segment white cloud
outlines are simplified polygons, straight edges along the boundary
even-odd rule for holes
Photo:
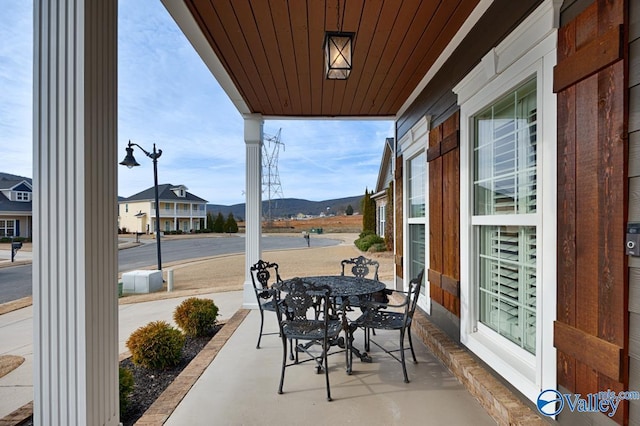
[[[120,0],[119,5],[119,85],[118,156],[123,159],[128,139],[150,151],[154,143],[164,152],[158,161],[159,183],[184,184],[195,194],[215,204],[234,204],[244,202],[245,176],[245,149],[242,118],[162,5],[156,0]],[[358,195],[375,186],[385,137],[393,136],[393,123],[388,121],[323,121],[282,120],[265,122],[264,132],[273,135],[282,127],[281,141],[286,145],[280,150],[278,166],[284,197],[320,200]],[[3,152],[1,171],[32,177],[31,165],[32,43],[32,3],[21,2],[5,2],[0,19],[0,92],[0,144]],[[132,195],[153,185],[153,162],[136,148],[134,154],[141,166],[131,169],[120,167],[118,171],[119,195]]]

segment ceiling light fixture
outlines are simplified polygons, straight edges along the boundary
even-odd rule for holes
[[[336,9],[337,13],[337,31],[326,31],[324,45],[326,69],[326,78],[343,80],[348,78],[352,68],[353,40],[355,33],[351,32],[342,32],[342,27],[340,19],[340,2],[338,0]]]

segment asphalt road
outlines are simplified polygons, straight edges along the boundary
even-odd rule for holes
[[[169,262],[227,254],[243,253],[245,249],[245,240],[244,235],[226,237],[168,240],[161,241],[161,251],[163,265]],[[31,265],[0,268],[0,303],[4,303],[24,297],[30,296],[32,292],[32,269]],[[118,271],[123,272],[157,265],[157,251],[155,240],[144,240],[144,244],[137,247],[120,250]],[[262,240],[262,250],[270,250],[300,248],[307,247],[307,242],[303,237],[265,236]],[[340,244],[339,240],[312,237],[309,242],[312,247],[324,247]]]
[[[31,278],[32,280],[32,265],[28,265],[0,268],[0,303],[4,303],[32,295]]]
[[[226,254],[243,253],[245,249],[245,240],[244,235],[226,237],[189,239],[161,241],[162,264],[175,261]],[[155,240],[145,240],[145,245],[119,251],[119,272],[123,272],[157,264],[157,250]],[[299,248],[307,247],[306,240],[302,237],[265,236],[262,240],[262,250],[269,250]],[[315,247],[333,246],[341,242],[337,240],[311,237],[310,244]]]

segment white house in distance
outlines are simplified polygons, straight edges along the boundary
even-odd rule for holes
[[[183,185],[162,184],[158,186],[158,197],[160,208],[160,230],[164,232],[177,231],[179,230],[186,233],[200,230],[206,227],[206,207],[207,201],[187,191],[187,187]],[[155,223],[156,219],[154,186],[127,198],[119,199],[119,229],[129,232],[151,233],[155,232]]]

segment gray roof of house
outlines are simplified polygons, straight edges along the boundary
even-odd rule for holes
[[[14,201],[10,201],[1,191],[0,194],[0,211],[5,212],[28,213],[32,212],[32,202]],[[31,185],[33,181],[29,178],[4,173],[0,173],[0,191],[10,189],[15,187],[25,181]],[[31,192],[30,188],[23,184],[22,187],[14,188],[17,190]]]
[[[0,193],[0,212],[13,212],[30,213],[32,210],[32,201],[27,202],[21,201],[10,201],[4,194]]]
[[[25,181],[32,185],[32,179],[30,178],[0,172],[0,190],[9,189],[23,181]]]
[[[179,197],[170,189],[179,187],[181,185],[161,184],[158,188],[159,201],[184,201],[207,202],[207,201],[185,190],[185,197]],[[155,199],[154,187],[151,187],[129,197],[124,198],[121,202],[127,202],[153,200]]]

